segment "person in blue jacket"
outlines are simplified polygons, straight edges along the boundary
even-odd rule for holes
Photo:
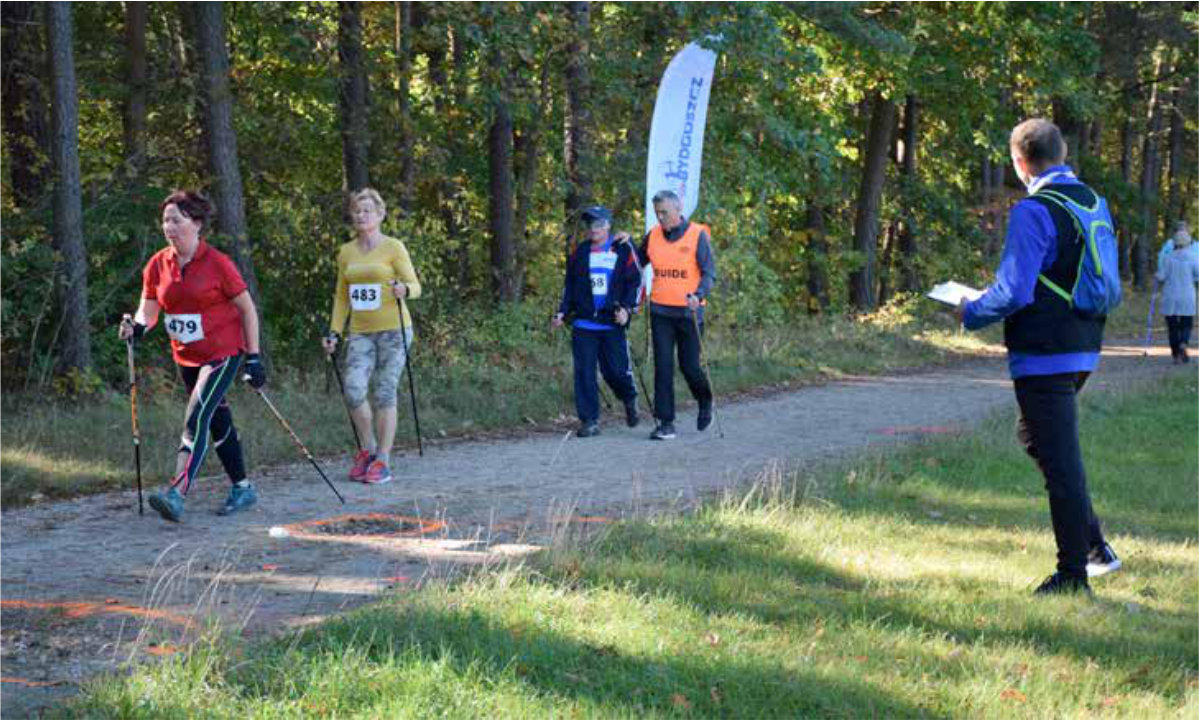
[[[1011,208],[1005,246],[994,283],[975,301],[962,300],[957,311],[962,324],[971,331],[1002,320],[1009,367],[1019,408],[1018,437],[1044,476],[1058,552],[1057,570],[1034,591],[1037,595],[1090,591],[1088,578],[1117,570],[1122,565],[1104,537],[1090,500],[1079,441],[1076,398],[1090,374],[1098,368],[1106,318],[1082,316],[1039,276],[1064,288],[1073,288],[1084,245],[1070,210],[1036,195],[1042,189],[1053,190],[1088,208],[1096,204],[1100,196],[1076,178],[1066,162],[1066,147],[1059,129],[1049,121],[1031,118],[1013,129],[1010,144],[1013,166],[1030,194]]]
[[[612,213],[601,205],[585,209],[581,216],[588,229],[588,237],[578,244],[568,258],[563,293],[558,312],[552,317],[552,327],[559,328],[568,320],[572,323],[572,347],[574,363],[574,394],[580,425],[577,435],[582,438],[598,435],[600,410],[597,365],[606,382],[624,405],[628,427],[636,427],[639,421],[636,386],[634,382],[626,330],[638,300],[641,278],[632,243],[612,236]]]

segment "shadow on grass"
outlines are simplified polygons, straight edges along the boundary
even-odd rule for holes
[[[783,534],[738,526],[725,526],[717,519],[709,519],[701,538],[694,526],[637,524],[615,532],[578,573],[589,586],[628,589],[632,592],[677,599],[711,614],[744,614],[769,624],[799,624],[885,620],[887,627],[899,630],[912,628],[953,638],[962,643],[999,647],[1015,644],[1028,645],[1045,654],[1066,653],[1086,662],[1089,658],[1116,668],[1133,668],[1150,659],[1196,668],[1195,616],[1151,610],[1140,611],[1137,629],[1121,633],[1109,619],[1127,612],[1122,603],[1098,598],[1090,603],[1097,621],[1085,632],[1057,622],[1058,617],[1030,618],[1011,604],[1043,603],[1022,590],[1017,598],[1005,598],[1004,589],[984,589],[979,608],[997,615],[984,624],[955,622],[928,609],[923,579],[878,593],[860,579],[783,549],[787,541]]]
[[[641,717],[740,718],[749,713],[756,717],[785,718],[826,717],[940,717],[933,709],[900,701],[885,690],[849,678],[792,672],[763,657],[707,663],[677,656],[643,657],[625,654],[611,646],[598,645],[525,624],[509,628],[476,611],[384,608],[325,626],[319,634],[306,637],[295,649],[305,658],[361,652],[374,663],[387,664],[404,654],[413,654],[416,660],[448,664],[463,676],[477,669],[493,681],[507,678],[555,700],[593,703],[590,713],[611,716],[636,715]],[[269,692],[250,676],[243,681],[238,694],[250,702]]]

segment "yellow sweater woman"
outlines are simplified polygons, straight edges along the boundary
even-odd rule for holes
[[[329,336],[323,341],[324,350],[332,355],[349,319],[345,376],[345,395],[357,433],[363,444],[349,473],[350,479],[373,484],[391,481],[390,456],[397,423],[397,386],[407,362],[405,348],[411,348],[413,343],[412,322],[404,299],[420,298],[421,286],[406,248],[401,241],[385,236],[379,231],[387,209],[376,190],[367,188],[352,194],[349,200],[351,218],[357,237],[340,248],[337,259],[338,276],[331,315]],[[374,413],[367,397],[372,374],[375,378],[373,397]]]

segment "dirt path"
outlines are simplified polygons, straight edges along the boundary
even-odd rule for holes
[[[678,418],[679,439],[664,443],[648,442],[649,424],[631,430],[610,420],[599,437],[585,440],[542,434],[515,440],[450,443],[395,461],[396,482],[376,488],[341,481],[348,458],[325,459],[323,465],[348,501],[343,508],[308,464],[273,469],[256,476],[261,502],[251,511],[227,519],[212,515],[226,491],[222,480],[210,480],[191,495],[183,524],[168,524],[151,511],[139,519],[132,491],[14,510],[2,516],[3,649],[2,717],[29,717],[95,672],[143,654],[169,654],[202,631],[201,619],[215,616],[249,634],[268,633],[318,619],[392,589],[415,586],[425,575],[525,554],[564,529],[591,527],[632,512],[682,507],[738,483],[772,463],[796,469],[873,446],[963,427],[1014,398],[1003,360],[997,356],[953,368],[910,375],[855,378],[717,408],[725,435],[695,432],[692,412]],[[1093,390],[1172,370],[1163,353],[1144,360],[1140,348],[1108,348],[1102,368],[1088,387]]]

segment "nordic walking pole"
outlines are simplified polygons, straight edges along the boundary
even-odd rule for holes
[[[1155,307],[1155,303],[1158,291],[1159,284],[1156,280],[1152,290],[1152,296],[1146,323],[1146,334],[1144,344],[1144,349],[1147,353],[1151,342],[1152,330],[1152,325]]]
[[[632,344],[628,344],[630,348],[629,353],[631,361],[634,367],[635,373],[640,384],[643,396],[646,398],[646,403],[652,405],[652,400],[647,390],[641,365],[638,364],[632,350]],[[643,268],[638,256],[638,252],[632,241],[631,237],[626,237],[622,242],[629,244],[631,249],[631,256],[637,269],[640,281],[643,274]],[[633,310],[630,310],[629,326],[632,326],[633,319],[634,315]],[[646,321],[647,333],[649,329],[649,315],[647,310]],[[647,342],[647,353],[645,357],[649,357],[648,352],[649,346]],[[641,289],[639,286],[639,297],[641,294]]]
[[[411,406],[414,420],[414,425],[418,446],[419,456],[423,456],[423,449],[422,438],[420,429],[414,378],[407,337],[407,327],[405,321],[404,306],[400,299],[396,298],[400,317],[402,346],[405,357],[405,363],[410,389]],[[397,281],[393,281],[392,286],[396,285]]]
[[[353,419],[350,408],[346,403],[345,398],[344,385],[341,373],[337,366],[337,362],[332,353],[327,353],[326,356],[329,363],[333,370],[342,400],[343,404],[346,408],[348,419],[353,432],[358,450],[361,452],[363,448],[360,437]]]
[[[345,505],[345,500],[317,463],[312,455],[261,388],[250,387],[260,397],[297,446],[338,498],[341,503]],[[244,375],[243,380],[248,382],[250,375]]]
[[[127,346],[127,359],[130,381],[130,392],[131,422],[138,495],[139,515],[144,515],[143,490],[140,457],[140,434],[137,410],[137,386],[135,364],[134,339],[131,337],[126,340]],[[131,320],[129,315],[124,317]]]
[[[707,355],[704,349],[704,344],[698,319],[698,310],[690,309],[694,327],[696,331],[700,350],[700,354],[706,379],[708,383],[710,391],[713,397],[713,414],[716,422],[718,433],[720,438],[724,438],[723,428],[721,423],[720,414],[716,413],[715,402],[715,397]]]

